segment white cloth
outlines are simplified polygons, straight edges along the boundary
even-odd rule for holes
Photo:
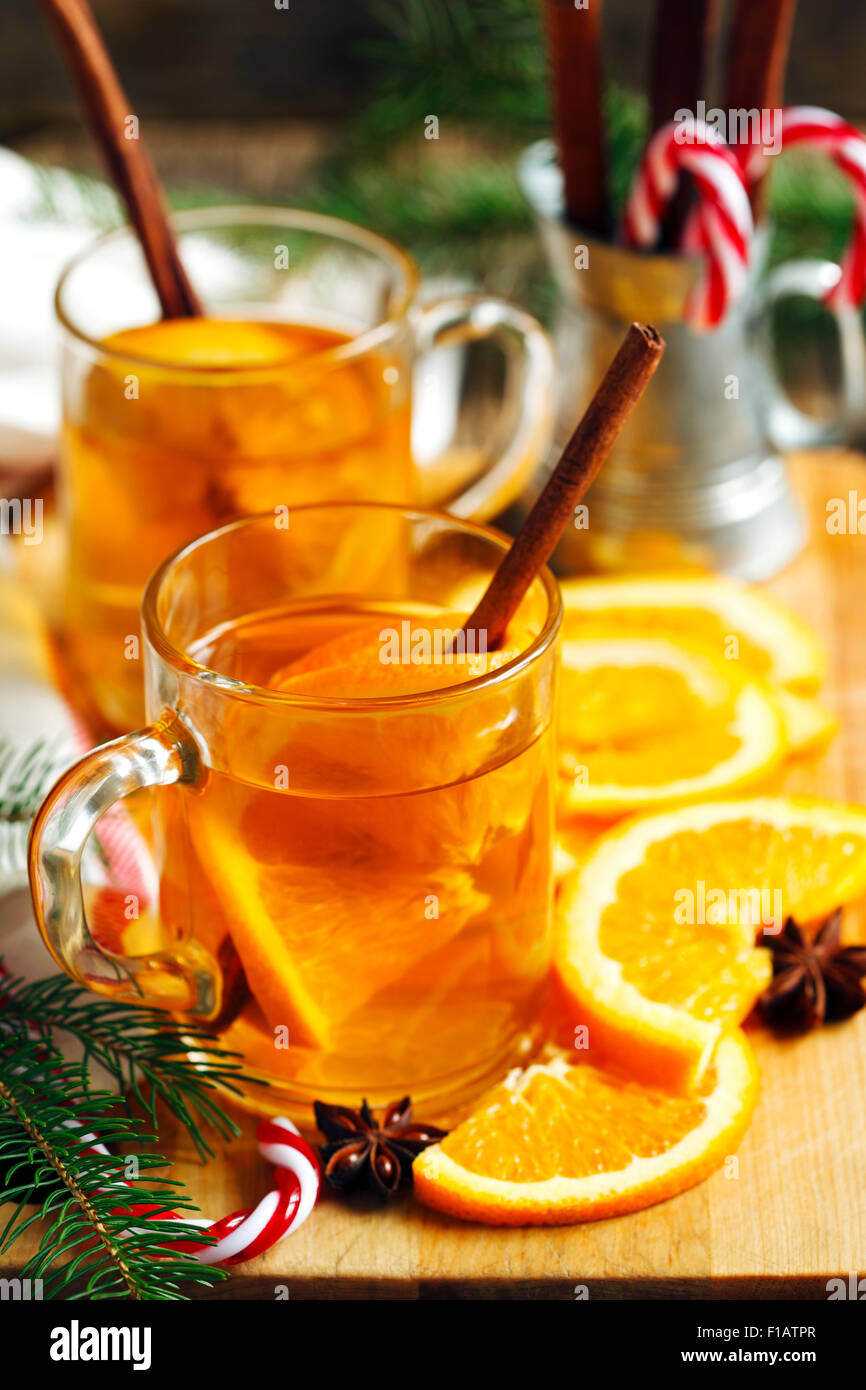
[[[0,149],[0,466],[8,472],[42,467],[52,459],[59,417],[59,404],[56,366],[59,336],[53,308],[54,291],[61,271],[77,250],[93,240],[95,233],[119,219],[116,199],[106,186],[59,169],[39,169],[9,150]]]

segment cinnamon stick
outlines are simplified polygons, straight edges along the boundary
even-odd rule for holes
[[[725,104],[727,110],[748,111],[772,111],[782,105],[785,73],[797,0],[735,0],[729,40]],[[762,178],[757,178],[751,192],[753,214],[759,214],[762,203]]]
[[[593,482],[627,420],[653,376],[665,348],[664,340],[652,326],[633,323],[543,490],[463,630],[486,632],[487,650],[497,650],[509,624],[531,582],[552,553],[575,508]]]
[[[698,100],[705,95],[704,86],[707,66],[720,12],[720,0],[657,0],[652,47],[650,85],[651,121],[653,132],[674,119],[678,111],[685,110],[695,113]],[[664,248],[676,248],[694,195],[685,180],[681,180],[680,187],[671,203],[662,227],[661,243]]]
[[[133,113],[103,41],[87,0],[40,0],[53,30],[112,178],[139,239],[165,319],[200,315],[203,310],[182,266],[159,181],[145,145],[132,123]]]
[[[574,224],[600,234],[609,232],[606,157],[604,139],[601,40],[602,0],[591,0],[586,8],[575,8],[574,0],[546,0],[547,23],[552,71],[554,115],[564,184],[566,217]]]

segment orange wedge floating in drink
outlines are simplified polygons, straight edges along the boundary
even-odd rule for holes
[[[338,700],[403,697],[462,684],[501,668],[516,658],[532,638],[529,632],[512,624],[507,645],[494,652],[476,651],[472,640],[462,645],[458,641],[466,613],[445,613],[432,617],[399,618],[385,613],[375,619],[366,619],[351,630],[321,644],[276,672],[269,682],[270,688],[290,694]]]
[[[271,1028],[287,1026],[292,1046],[329,1047],[333,1031],[377,993],[404,974],[411,959],[418,959],[452,939],[487,902],[464,870],[449,868],[427,874],[424,883],[393,862],[387,876],[384,868],[353,867],[340,860],[339,847],[334,845],[331,868],[287,863],[251,868],[250,853],[229,833],[209,843],[216,865],[226,920],[251,990]],[[438,916],[432,918],[427,910],[429,894],[437,898]]]
[[[749,1044],[740,1030],[733,1029],[721,1039],[699,1089],[691,1096],[678,1096],[560,1052],[509,1076],[478,1105],[470,1116],[438,1144],[424,1151],[413,1163],[415,1193],[423,1203],[456,1217],[498,1225],[558,1225],[610,1217],[649,1206],[693,1186],[721,1166],[741,1140],[753,1113],[758,1087],[757,1069]]]
[[[342,497],[374,497],[378,485],[389,495],[396,475],[406,474],[409,421],[408,410],[389,410],[389,388],[382,378],[384,359],[335,361],[323,367],[322,358],[350,342],[343,334],[304,324],[197,317],[162,321],[113,334],[104,343],[109,352],[120,355],[90,372],[87,384],[88,407],[106,423],[119,419],[113,395],[124,405],[123,383],[132,362],[141,378],[139,434],[142,451],[156,439],[168,457],[181,455],[195,477],[200,471],[190,461],[220,460],[219,482],[243,505],[234,510],[254,512],[287,500],[284,489],[287,439],[291,441],[292,504],[321,500],[323,469],[339,464]]]
[[[796,797],[760,798],[682,807],[625,823],[603,835],[564,885],[560,900],[555,963],[563,1006],[570,1021],[588,1024],[590,1045],[641,1076],[681,1090],[693,1084],[704,1074],[724,1026],[744,1018],[771,977],[770,953],[753,944],[760,928],[778,929],[789,914],[804,922],[816,921],[866,892],[866,809]]]
[[[419,1111],[423,1108],[425,1087],[438,1090],[444,1078],[461,1074],[467,1055],[477,1053],[479,1036],[485,1037],[492,1055],[515,1054],[515,1015],[522,1024],[527,1010],[527,993],[532,985],[533,962],[525,961],[526,980],[496,972],[485,927],[476,932],[474,928],[409,962],[405,971],[378,990],[356,1012],[329,1020],[327,1050],[274,1049],[272,1032],[259,1012],[247,1010],[231,1035],[230,1045],[243,1053],[250,1068],[272,1075],[303,1076],[304,1086],[320,1097],[352,1105],[363,1087],[370,1098],[371,1076],[381,1105],[411,1074]],[[546,971],[541,967],[534,976],[538,996],[542,996]],[[504,1067],[480,1077],[480,1086],[499,1079]],[[534,1038],[527,1032],[525,1056],[532,1055]],[[358,973],[359,963],[353,963],[352,978]]]
[[[160,320],[156,323],[121,331],[105,339],[105,346],[111,351],[152,362],[199,368],[220,368],[272,366],[302,355],[310,348],[300,329],[292,325],[292,337],[278,324],[227,319],[192,317]]]
[[[460,663],[381,661],[382,629],[394,628],[395,618],[384,614],[322,644],[276,672],[271,687],[310,702],[308,724],[301,726],[301,706],[287,706],[285,745],[276,746],[274,729],[259,730],[243,708],[244,737],[226,738],[231,776],[214,780],[196,812],[196,846],[207,875],[217,888],[228,928],[252,991],[270,1028],[286,1025],[294,1045],[334,1049],[339,1032],[374,999],[448,944],[487,909],[490,893],[477,866],[498,837],[520,828],[535,814],[547,767],[532,746],[497,763],[499,695],[446,705],[442,712],[402,705],[405,697],[430,688],[447,690],[514,659],[518,646]],[[268,773],[281,765],[290,770],[285,793],[267,786]],[[437,617],[436,630],[460,628],[461,617]],[[381,715],[356,702],[380,700]],[[413,625],[413,629],[433,632],[432,619]],[[322,713],[315,704],[320,698],[333,703]]]
[[[303,778],[321,788],[323,772],[336,781],[340,796],[357,797],[368,789],[392,793],[391,804],[378,807],[370,833],[405,860],[423,860],[436,846],[440,860],[466,862],[489,837],[490,827],[524,822],[536,791],[538,759],[520,757],[523,744],[514,745],[515,702],[533,698],[525,685],[462,692],[461,687],[508,666],[530,644],[533,634],[528,624],[512,622],[505,646],[493,653],[451,650],[466,615],[449,613],[404,621],[386,614],[320,645],[275,673],[270,686],[289,696],[340,703],[339,709],[329,709],[308,736],[273,759],[297,770],[299,787]],[[379,701],[375,714],[368,705],[352,707],[354,701]],[[426,793],[426,797],[392,797],[398,791]],[[415,706],[414,696],[432,697]]]

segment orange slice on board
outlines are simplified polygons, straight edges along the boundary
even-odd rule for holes
[[[699,1183],[722,1164],[739,1143],[749,1123],[757,1096],[758,1072],[750,1046],[739,1028],[723,1036],[700,1087],[692,1096],[677,1096],[557,1051],[522,1071],[516,1071],[482,1100],[470,1116],[438,1144],[424,1151],[413,1163],[415,1195],[427,1205],[457,1217],[497,1225],[559,1225],[611,1217],[652,1205]]]
[[[800,691],[815,691],[826,675],[826,654],[813,632],[797,615],[756,587],[718,576],[646,574],[617,578],[594,578],[565,581],[561,587],[565,612],[563,638],[599,635],[664,636],[697,640],[712,648],[718,659],[738,661],[748,673]]]
[[[772,692],[780,714],[789,755],[797,757],[815,753],[825,748],[838,731],[839,722],[835,714],[817,700],[801,696],[784,689],[776,689]]]
[[[561,882],[584,861],[598,840],[617,821],[604,821],[591,818],[570,818],[557,824],[553,859],[554,867],[554,878],[557,883]]]
[[[778,928],[790,913],[803,922],[815,921],[866,892],[866,808],[794,797],[760,798],[681,807],[626,823],[604,834],[561,889],[555,968],[567,1017],[588,1024],[590,1045],[638,1074],[679,1089],[693,1084],[705,1071],[724,1026],[744,1018],[771,977],[770,953],[753,945],[760,927]]]
[[[726,794],[763,781],[781,762],[787,750],[779,708],[765,684],[750,680],[700,647],[678,639],[627,637],[567,640],[562,643],[562,693],[559,718],[559,805],[564,818],[579,815],[611,818],[632,811]]]

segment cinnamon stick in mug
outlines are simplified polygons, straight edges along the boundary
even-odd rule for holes
[[[501,644],[507,628],[531,582],[550,557],[578,502],[584,497],[657,368],[665,348],[664,340],[653,326],[633,323],[557,464],[509,550],[505,554],[478,605],[462,627],[465,632],[486,632],[486,650],[496,650]]]
[[[158,298],[165,318],[193,317],[204,312],[182,266],[159,181],[129,103],[86,0],[41,0],[42,7],[51,25],[112,178],[139,239]]]

